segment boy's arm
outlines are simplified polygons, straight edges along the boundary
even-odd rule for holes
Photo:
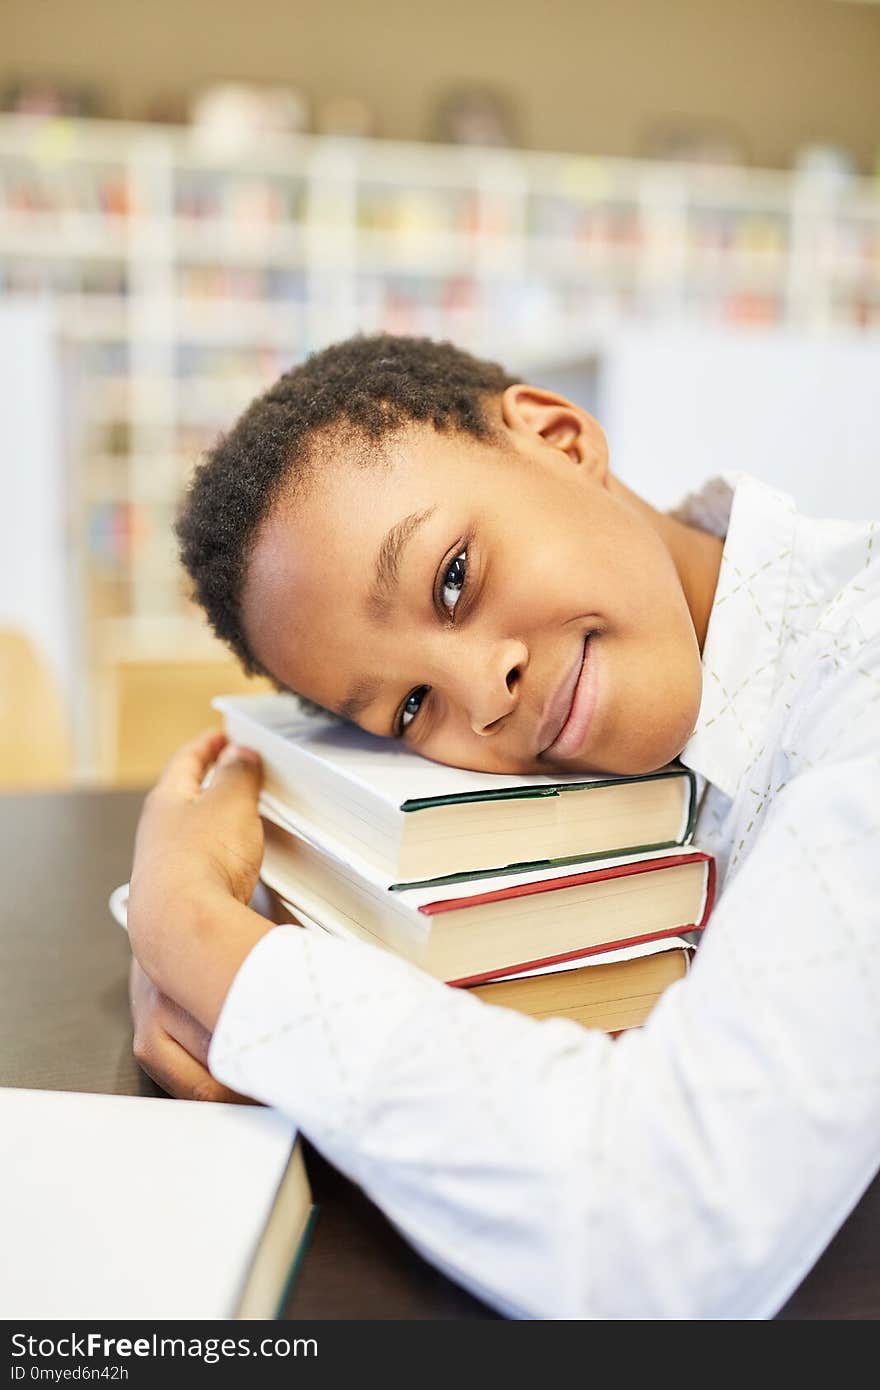
[[[462,990],[448,989],[388,952],[282,926],[260,939],[234,980],[214,1034],[208,1058],[213,1075],[287,1112],[334,1164],[355,1179],[415,1245],[450,1275],[507,1314],[553,1318],[747,1318],[772,1316],[804,1277],[880,1167],[880,950],[876,919],[880,845],[873,763],[868,760],[808,771],[778,794],[750,857],[722,895],[688,978],[669,988],[645,1027],[612,1040],[562,1019],[542,1022],[482,1004]]]
[[[448,989],[389,952],[265,922],[247,908],[260,863],[256,768],[235,760],[201,793],[200,751],[166,774],[138,831],[132,945],[161,987],[213,1032],[208,1064],[218,1080],[288,1113],[315,1145],[358,1183],[428,1258],[504,1312],[527,1317],[756,1317],[774,1313],[818,1257],[880,1166],[880,956],[876,928],[880,847],[873,756],[856,756],[794,777],[766,812],[760,838],[718,904],[690,975],[667,991],[645,1028],[612,1040],[564,1020],[536,1021]]]

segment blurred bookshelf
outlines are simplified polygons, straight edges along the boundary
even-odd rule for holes
[[[815,333],[838,329],[880,334],[880,192],[865,179],[834,185],[794,174],[729,167],[708,168],[503,150],[315,137],[264,139],[247,159],[222,157],[187,128],[3,115],[0,119],[0,296],[45,300],[53,307],[64,364],[72,621],[77,637],[82,708],[77,713],[79,767],[99,777],[108,764],[99,674],[125,660],[174,661],[210,648],[187,598],[175,559],[170,523],[181,491],[198,457],[258,391],[307,354],[355,331],[413,333],[449,338],[518,372],[540,375],[599,358],[618,325],[629,322],[725,324],[737,329],[778,325]]]

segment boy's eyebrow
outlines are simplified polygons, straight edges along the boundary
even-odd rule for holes
[[[375,623],[382,623],[387,619],[398,581],[401,561],[405,547],[421,526],[434,514],[436,507],[432,506],[422,511],[410,514],[391,527],[379,545],[375,565],[375,578],[366,601],[367,610]],[[377,697],[381,688],[380,682],[373,678],[359,678],[350,688],[338,711],[342,717],[354,722]]]
[[[376,699],[380,690],[380,683],[376,680],[368,678],[356,681],[338,710],[339,715],[348,720],[355,722],[359,715]]]
[[[405,547],[417,531],[436,512],[436,507],[432,506],[422,511],[411,514],[391,527],[380,544],[376,557],[375,568],[375,579],[367,598],[367,610],[375,623],[383,623],[387,619],[398,581],[400,565]]]

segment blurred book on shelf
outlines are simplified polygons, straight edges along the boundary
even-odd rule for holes
[[[296,134],[306,131],[309,125],[309,103],[303,91],[291,86],[236,82],[221,82],[207,85],[195,96],[190,105],[189,117],[197,147],[202,150],[217,153],[223,158],[247,156],[254,144],[267,136]]]
[[[438,141],[458,145],[485,147],[514,147],[518,142],[518,113],[514,101],[506,94],[487,86],[457,86],[443,94],[436,104],[433,121],[434,136]]]
[[[644,155],[650,159],[707,166],[711,168],[722,166],[744,167],[750,163],[747,144],[742,132],[729,123],[719,121],[667,118],[653,123],[644,140]]]
[[[27,116],[89,118],[104,114],[105,103],[98,89],[93,85],[58,81],[53,78],[31,78],[7,83],[0,91],[0,111]]]

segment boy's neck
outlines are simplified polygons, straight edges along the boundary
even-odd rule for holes
[[[659,514],[663,525],[663,531],[668,531],[666,539],[680,578],[692,617],[701,655],[703,650],[717,586],[724,543],[723,539],[688,525],[664,514]]]

